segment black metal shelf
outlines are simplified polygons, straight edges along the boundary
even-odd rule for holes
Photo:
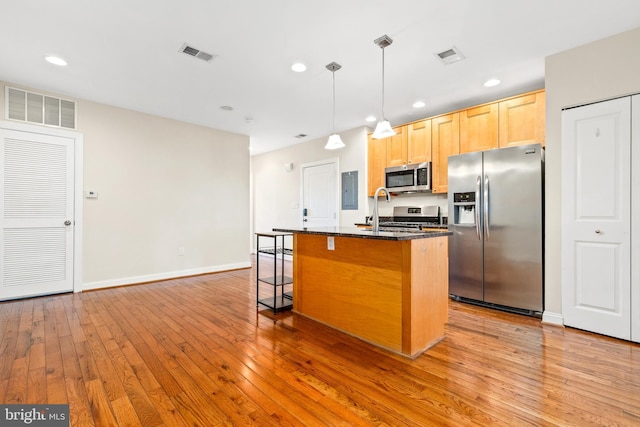
[[[258,301],[259,304],[264,306],[268,308],[274,312],[274,314],[283,311],[289,310],[293,308],[292,300],[282,295],[283,296],[272,298],[267,298],[259,300]]]
[[[291,277],[287,276],[277,276],[275,277],[271,276],[273,277],[261,278],[257,279],[261,282],[267,283],[276,286],[291,284],[293,283],[293,279]]]
[[[293,279],[284,274],[284,256],[293,254],[292,249],[284,248],[284,238],[292,233],[272,232],[268,233],[256,233],[256,247],[258,255],[256,262],[256,307],[264,306],[276,313],[287,310],[292,309],[293,305],[293,292],[289,291],[285,292],[285,285],[289,285],[293,283]],[[273,275],[266,277],[260,277],[260,253],[273,255]],[[265,283],[271,285],[273,289],[273,298],[260,298],[260,283]],[[260,247],[260,237],[272,239],[273,246]],[[280,255],[280,274],[278,274],[278,255]],[[278,246],[278,237],[282,238]]]

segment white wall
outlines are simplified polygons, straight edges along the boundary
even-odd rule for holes
[[[346,147],[338,150],[325,150],[326,138],[317,139],[263,154],[252,156],[251,161],[253,196],[253,227],[256,232],[270,231],[273,227],[296,227],[301,225],[300,190],[301,172],[300,165],[326,159],[338,158],[340,173],[348,171],[359,171],[358,180],[358,210],[340,210],[339,222],[342,226],[364,220],[367,214],[366,189],[366,127],[340,133]],[[285,171],[284,164],[293,163],[293,169],[289,172]]]
[[[83,289],[105,287],[213,271],[250,266],[249,227],[249,141],[248,137],[77,99],[77,131],[84,135],[84,187],[98,192],[99,199],[84,199],[84,218]],[[5,118],[4,107],[5,83],[0,82],[1,117]],[[184,247],[185,256],[178,256],[178,247]]]
[[[574,106],[640,92],[640,57],[637,53],[640,45],[640,28],[547,57],[546,62],[546,163],[546,196],[545,311],[561,317],[561,267],[560,263],[561,247],[561,196],[560,192],[561,174],[561,111],[563,107]]]
[[[270,231],[273,227],[297,227],[301,225],[300,196],[300,164],[335,158],[339,159],[340,173],[350,171],[358,171],[359,197],[358,210],[340,210],[340,225],[344,227],[353,227],[355,223],[365,222],[365,217],[372,214],[372,198],[367,197],[367,131],[365,127],[339,133],[347,147],[332,151],[323,148],[329,136],[252,157],[253,214],[255,231],[260,232]],[[390,203],[380,202],[380,216],[391,216],[394,205],[438,205],[445,214],[447,209],[447,195],[410,194],[394,197]],[[285,172],[284,163],[294,163],[294,169],[290,172]]]

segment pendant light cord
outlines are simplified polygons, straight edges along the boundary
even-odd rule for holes
[[[335,98],[335,71],[332,71],[333,89],[333,134],[335,134],[335,103],[336,105]]]
[[[385,120],[384,107],[384,102],[385,98],[384,94],[385,92],[384,88],[385,76],[385,61],[384,48],[382,48],[382,116],[381,120]]]

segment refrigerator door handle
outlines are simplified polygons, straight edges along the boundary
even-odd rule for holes
[[[475,202],[475,218],[476,232],[478,240],[481,240],[481,233],[480,226],[481,228],[480,219],[480,194],[481,180],[481,176],[478,176],[476,181]]]
[[[490,235],[489,228],[489,179],[488,175],[485,175],[484,190],[484,200],[483,198],[484,206],[484,230],[485,240],[489,240]]]

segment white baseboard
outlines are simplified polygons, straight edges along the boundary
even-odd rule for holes
[[[181,277],[220,272],[225,271],[246,268],[251,268],[251,262],[244,262],[242,263],[237,263],[224,265],[204,267],[191,269],[167,272],[148,275],[135,276],[101,281],[83,283],[82,290],[91,290],[136,284],[141,283],[165,280]]]
[[[267,258],[269,260],[273,261],[274,256],[273,255],[273,254],[264,253],[260,253],[259,256]],[[284,254],[284,260],[287,261],[293,261],[293,257],[292,255]],[[277,261],[280,262],[282,258],[282,254],[278,254],[277,257]],[[255,255],[255,252],[252,254]]]
[[[545,323],[561,326],[564,326],[564,323],[562,315],[557,313],[553,313],[548,311],[544,311],[542,318],[542,322]]]

